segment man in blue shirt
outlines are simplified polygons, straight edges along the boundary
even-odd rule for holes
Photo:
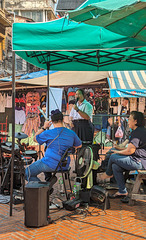
[[[38,142],[41,146],[44,143],[46,143],[47,147],[45,154],[45,156],[41,159],[33,163],[28,167],[27,167],[25,172],[27,181],[40,181],[40,179],[36,176],[42,172],[46,173],[54,171],[66,149],[72,147],[78,148],[82,146],[82,142],[81,141],[74,131],[71,130],[63,127],[63,114],[57,109],[52,111],[51,112],[51,120],[45,122],[43,127],[36,133],[34,137],[34,141]],[[68,158],[67,164],[65,168],[64,169],[68,168],[70,162],[70,158]],[[53,123],[54,129],[48,130],[47,130]]]

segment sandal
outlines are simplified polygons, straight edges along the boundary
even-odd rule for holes
[[[109,198],[114,199],[118,198],[122,198],[127,197],[127,195],[114,193],[115,194],[109,195]]]

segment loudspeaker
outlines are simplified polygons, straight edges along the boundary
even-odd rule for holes
[[[51,219],[50,220],[49,213],[49,192],[55,182],[53,180],[53,184],[49,182],[39,182],[31,181],[26,185],[25,190],[25,199],[24,203],[25,203],[24,207],[25,211],[25,218],[24,222],[25,226],[30,227],[37,227],[44,226],[49,224]],[[58,179],[55,177],[56,178],[55,181]]]
[[[95,185],[89,190],[80,190],[79,193],[79,197],[83,202],[87,203],[91,206],[97,206],[97,207],[102,209],[103,210],[109,209],[110,208],[110,204],[108,192],[103,188],[99,186]]]
[[[91,188],[90,197],[90,204],[92,205],[97,204],[99,208],[100,207],[103,210],[109,209],[110,207],[109,195],[107,191],[103,188],[97,185],[95,185]]]

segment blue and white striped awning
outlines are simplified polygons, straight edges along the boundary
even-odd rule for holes
[[[124,97],[146,97],[146,71],[111,71],[110,73],[109,71],[109,76],[108,81],[110,89],[110,96],[111,98]]]

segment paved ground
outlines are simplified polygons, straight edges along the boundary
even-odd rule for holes
[[[67,214],[73,214],[72,212],[61,210],[57,213],[56,210],[51,210],[50,215],[52,219],[57,221],[47,226],[39,228],[26,228],[24,225],[24,213],[22,205],[18,205],[14,206],[13,213],[12,217],[9,216],[9,205],[5,204],[0,204],[0,239],[53,239],[57,240],[60,239],[100,239],[122,239],[133,240],[146,239],[146,203],[138,201],[136,205],[131,207],[125,204],[123,204],[118,200],[111,200],[111,209],[105,211],[104,213],[102,210],[90,208],[88,209],[90,213],[85,216],[84,214],[78,215],[78,213],[71,216],[67,216],[58,220],[57,219]]]
[[[24,212],[22,204],[17,205],[13,205],[13,216],[9,217],[9,211],[10,209],[9,204],[0,204],[0,239],[7,239],[5,240],[14,239],[45,239],[58,240],[65,239],[63,240],[71,239],[75,240],[100,239],[104,239],[135,240],[146,239],[146,202],[142,201],[137,201],[134,206],[130,206],[126,204],[121,203],[120,199],[110,199],[111,209],[105,211],[105,212],[97,208],[89,207],[89,209],[85,211],[78,210],[74,212],[71,212],[63,210],[50,210],[50,218],[55,222],[46,226],[38,228],[26,228],[24,224]],[[54,198],[57,194],[58,187],[56,183],[54,192],[52,195],[52,200],[55,201]],[[54,203],[60,203],[59,201]]]

